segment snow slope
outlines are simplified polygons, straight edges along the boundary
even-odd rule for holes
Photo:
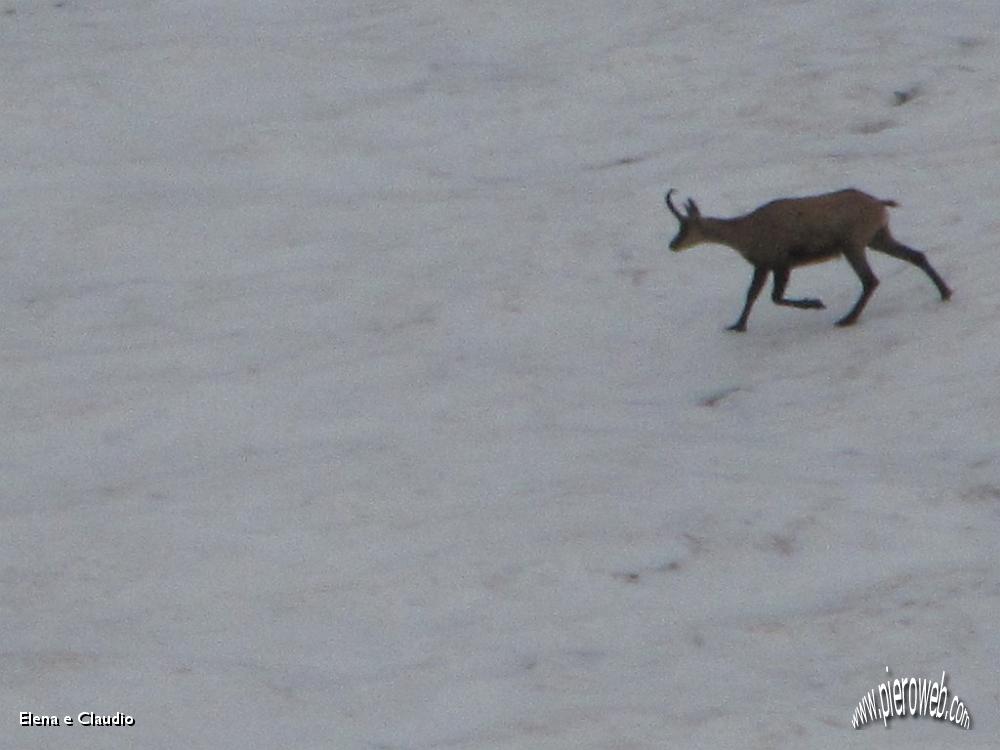
[[[622,748],[831,748],[997,746],[1000,492],[996,256],[1000,101],[999,15],[993,2],[868,3],[860,0],[555,3],[79,0],[7,1],[0,10],[0,260],[0,415],[6,440],[0,456],[0,745],[15,748]],[[665,249],[676,225],[661,203],[667,186],[696,197],[706,214],[735,215],[772,198],[849,186],[895,200],[894,234],[926,252],[956,293],[945,305],[921,272],[887,257],[871,258],[882,284],[855,329],[831,327],[858,295],[858,281],[843,262],[796,271],[788,293],[823,297],[827,311],[789,311],[761,298],[743,336],[721,330],[737,317],[751,270],[732,250],[704,247],[676,256]],[[943,669],[974,717],[971,733],[924,718],[853,731],[849,719],[860,697],[886,677],[938,677]],[[134,728],[19,727],[19,711],[59,716],[87,711],[134,715]]]

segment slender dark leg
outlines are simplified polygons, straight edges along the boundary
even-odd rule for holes
[[[851,266],[861,281],[863,288],[860,296],[851,310],[842,318],[835,323],[839,326],[847,326],[855,323],[867,303],[869,298],[880,282],[872,271],[865,257],[864,248],[856,248],[845,252],[844,254]]]
[[[747,292],[745,305],[738,321],[732,325],[728,326],[727,330],[738,331],[746,331],[746,323],[753,305],[764,285],[769,271],[765,268],[761,266],[754,266],[754,271],[750,286]]]
[[[950,289],[929,263],[924,253],[908,247],[894,239],[887,228],[882,228],[870,242],[870,247],[894,257],[908,262],[923,270],[930,278],[937,288],[943,300],[949,299],[952,293]]]
[[[821,300],[814,298],[802,298],[790,299],[784,297],[784,293],[791,271],[787,268],[778,268],[773,270],[774,276],[772,294],[772,301],[778,305],[789,306],[802,309],[824,309],[825,307]]]

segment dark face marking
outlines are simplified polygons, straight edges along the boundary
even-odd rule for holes
[[[677,234],[669,244],[670,249],[676,252],[680,244],[686,236],[689,228],[687,222],[681,224],[680,228]]]

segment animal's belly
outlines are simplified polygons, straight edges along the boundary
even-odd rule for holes
[[[799,266],[825,262],[837,257],[843,253],[838,245],[825,245],[823,246],[800,246],[791,248],[788,252],[788,256],[791,266]]]

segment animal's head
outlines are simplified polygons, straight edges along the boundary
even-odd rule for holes
[[[686,215],[681,214],[671,200],[671,194],[675,191],[671,188],[666,194],[665,199],[667,207],[680,223],[678,232],[669,245],[670,249],[676,252],[689,248],[703,241],[704,239],[702,228],[700,211],[693,200],[689,199],[685,205]]]

